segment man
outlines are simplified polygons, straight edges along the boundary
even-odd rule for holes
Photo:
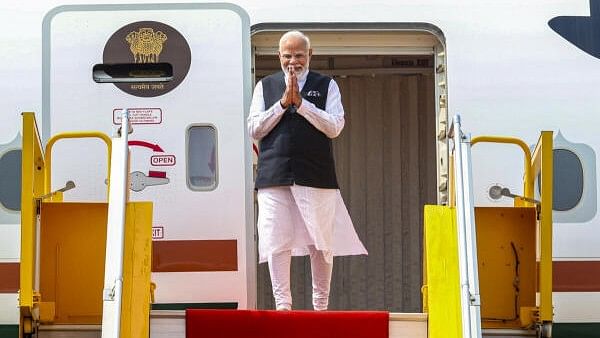
[[[279,55],[282,71],[264,78],[256,86],[248,119],[249,135],[260,142],[256,184],[259,209],[258,225],[260,262],[268,261],[276,310],[291,310],[290,269],[292,255],[310,255],[312,275],[313,297],[313,309],[318,310],[327,310],[334,255],[366,254],[366,250],[358,238],[340,194],[335,171],[331,139],[339,135],[344,125],[344,115],[339,88],[334,80],[309,70],[309,64],[312,53],[309,39],[300,31],[289,31],[282,36],[279,43]]]

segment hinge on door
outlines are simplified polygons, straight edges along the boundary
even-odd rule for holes
[[[439,97],[439,107],[442,108],[447,108],[447,99],[446,94],[441,94]]]

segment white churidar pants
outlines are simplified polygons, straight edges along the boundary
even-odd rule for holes
[[[313,307],[317,310],[327,309],[330,282],[334,256],[368,254],[358,237],[338,189],[324,189],[294,185],[259,189],[258,194],[259,212],[258,223],[259,245],[259,262],[268,262],[277,309],[291,309],[290,272],[291,256],[299,256],[310,255],[313,286]]]
[[[292,300],[290,280],[291,251],[287,250],[271,255],[268,259],[269,271],[271,276],[273,293],[275,300],[277,310],[292,310]],[[320,311],[327,310],[332,272],[333,264],[326,261],[322,251],[316,250],[314,246],[309,246],[311,266],[312,278],[312,300],[314,310]]]

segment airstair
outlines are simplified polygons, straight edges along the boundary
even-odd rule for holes
[[[112,138],[97,132],[62,133],[51,138],[44,149],[41,144],[33,113],[23,113],[23,123],[21,283],[19,299],[20,313],[20,337],[57,338],[184,338],[193,338],[185,328],[199,323],[189,323],[185,310],[151,310],[153,284],[150,280],[152,206],[151,202],[128,202],[128,148],[126,131]],[[389,337],[433,338],[526,337],[552,337],[552,132],[542,132],[533,154],[523,141],[513,138],[488,136],[471,138],[460,129],[460,116],[455,116],[448,136],[453,144],[450,167],[450,202],[448,206],[427,205],[424,212],[423,313],[390,313],[387,322]],[[63,202],[62,194],[76,185],[69,181],[62,190],[50,191],[52,146],[57,140],[95,136],[106,142],[109,164],[108,201],[92,202]],[[493,187],[489,193],[495,198],[514,198],[514,207],[474,207],[471,172],[471,147],[490,142],[519,146],[524,154],[523,195],[514,194],[504,187]],[[128,117],[125,109],[121,130],[128,131]],[[537,181],[539,194],[533,195]]]
[[[21,252],[19,300],[20,314],[19,337],[75,337],[98,336],[101,331],[103,337],[148,337],[148,326],[151,295],[150,269],[152,210],[152,202],[128,202],[128,132],[111,139],[103,133],[90,131],[60,133],[50,138],[44,149],[41,143],[34,113],[23,113]],[[78,138],[99,138],[106,144],[109,173],[107,201],[91,202],[64,202],[62,197],[64,192],[75,187],[75,183],[68,181],[64,188],[51,192],[52,147],[58,141]],[[128,118],[124,115],[121,130],[128,131]]]
[[[453,149],[450,158],[450,206],[425,206],[425,262],[424,311],[428,313],[429,337],[480,337],[485,336],[508,337],[528,335],[551,338],[553,313],[552,302],[552,183],[553,155],[552,132],[543,131],[532,154],[526,143],[516,138],[493,136],[470,137],[461,130],[460,116],[455,116],[448,135],[452,139]],[[514,199],[513,207],[476,207],[473,200],[471,162],[471,147],[485,143],[496,143],[518,146],[524,153],[523,195],[517,195],[502,187],[492,187],[490,194],[493,198],[509,197]],[[538,183],[539,199],[534,199],[534,187]]]

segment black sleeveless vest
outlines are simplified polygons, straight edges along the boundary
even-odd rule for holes
[[[317,129],[302,116],[295,111],[295,107],[288,107],[278,124],[260,141],[256,182],[256,189],[268,187],[291,185],[295,184],[312,187],[337,189],[338,185],[335,170],[331,139]],[[324,110],[326,105],[328,90],[331,78],[313,72],[309,72],[304,86],[301,92],[303,98],[313,103],[317,107]],[[284,72],[279,72],[262,79],[263,94],[265,107],[270,107],[281,99],[286,87]]]

